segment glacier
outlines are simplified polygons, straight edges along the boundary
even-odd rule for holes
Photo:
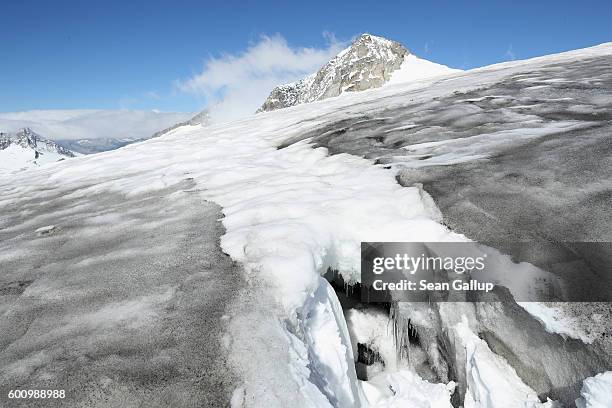
[[[612,56],[612,44],[589,49],[395,84],[255,115],[225,124],[181,126],[151,140],[114,151],[54,163],[10,176],[0,174],[0,266],[3,272],[2,326],[1,377],[3,387],[45,384],[46,389],[70,380],[73,407],[101,398],[160,406],[173,397],[191,407],[210,397],[213,404],[226,398],[233,406],[300,407],[400,406],[447,407],[458,401],[466,406],[498,407],[502,388],[518,390],[514,400],[533,406],[554,406],[541,397],[576,398],[583,380],[610,364],[609,344],[604,341],[591,345],[550,332],[524,309],[470,304],[441,304],[438,309],[409,310],[412,326],[436,348],[440,330],[451,334],[453,356],[432,363],[438,383],[429,382],[396,359],[396,371],[384,371],[367,382],[357,379],[352,335],[375,337],[387,333],[358,334],[357,315],[348,320],[323,274],[334,269],[348,285],[358,284],[361,241],[462,242],[470,238],[450,227],[422,183],[405,183],[417,166],[405,165],[411,153],[438,159],[438,163],[471,163],[508,146],[516,132],[492,132],[453,158],[445,145],[411,146],[404,156],[386,146],[375,145],[388,156],[365,152],[381,136],[371,126],[416,104],[430,107],[439,98],[501,82],[512,75],[546,66]],[[584,131],[586,125],[575,117],[551,120],[555,123],[513,121],[509,127],[526,130],[520,144],[565,130]],[[522,351],[553,358],[535,361],[542,367],[530,367],[498,337],[515,338]],[[343,138],[349,124],[363,129],[363,138]],[[532,333],[541,334],[542,350],[529,350]],[[568,355],[572,348],[583,358],[577,371]],[[504,382],[488,383],[479,370],[498,375]],[[448,112],[447,120],[461,120],[466,109]],[[196,373],[199,367],[211,367],[212,378],[203,378]],[[52,225],[58,228],[41,237],[34,231]],[[403,122],[390,124],[396,132],[411,128]],[[180,381],[165,379],[161,373],[176,373]],[[423,352],[427,359],[436,360],[434,349]],[[209,397],[192,384],[202,381]],[[525,321],[525,336],[513,326]],[[157,388],[152,397],[144,392],[150,384]],[[89,387],[99,389],[97,396],[83,392]],[[70,377],[70,372],[84,373],[80,379]],[[443,377],[455,372],[458,381]]]

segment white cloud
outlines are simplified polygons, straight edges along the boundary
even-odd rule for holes
[[[155,91],[149,91],[144,95],[149,98],[155,100],[160,100],[161,98],[161,96]]]
[[[25,127],[29,127],[42,136],[50,139],[117,138],[139,138],[150,137],[154,132],[168,127],[178,122],[186,120],[193,116],[193,113],[182,113],[151,111],[127,110],[35,110],[22,112],[0,113],[0,131],[12,131]]]
[[[252,114],[263,102],[273,88],[280,84],[294,81],[316,71],[347,45],[336,40],[333,34],[323,33],[328,45],[321,48],[307,47],[291,47],[281,35],[264,36],[238,54],[226,54],[217,58],[212,57],[207,60],[201,73],[178,83],[179,90],[201,96],[207,100],[213,120],[224,121]],[[119,102],[120,110],[36,110],[20,112],[0,113],[0,131],[12,131],[28,126],[44,137],[52,139],[137,138],[149,137],[155,132],[192,117],[194,113],[182,113],[136,110],[128,109],[142,99],[158,100],[163,97],[157,91],[149,91],[136,98],[125,96]]]
[[[121,110],[128,110],[132,107],[139,102],[138,98],[133,97],[129,96],[125,96],[121,97],[118,102],[118,104]]]
[[[257,43],[252,44],[243,52],[236,54],[227,54],[217,58],[211,57],[206,61],[202,72],[190,78],[177,82],[180,90],[205,96],[209,104],[212,119],[216,121],[230,120],[251,114],[262,104],[269,93],[276,85],[294,81],[316,71],[340,51],[346,44],[337,41],[332,34],[323,33],[329,43],[323,48],[292,48],[283,37],[279,35],[261,37]]]
[[[513,61],[516,60],[516,56],[514,52],[512,44],[509,44],[509,45],[504,56],[508,59]]]

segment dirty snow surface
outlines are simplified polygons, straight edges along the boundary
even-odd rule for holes
[[[69,160],[0,179],[1,389],[66,389],[65,406],[221,406],[304,407],[405,406],[413,398],[415,407],[449,407],[455,384],[433,384],[409,372],[389,373],[365,382],[357,379],[350,333],[339,302],[329,283],[321,277],[329,268],[339,271],[346,283],[359,282],[360,241],[460,241],[483,238],[473,231],[528,233],[532,227],[511,216],[521,213],[531,223],[529,209],[542,208],[540,227],[560,239],[609,238],[609,177],[612,44],[570,53],[397,85],[258,115],[227,124],[181,127],[162,137],[115,151]],[[520,182],[522,200],[508,211],[500,207],[501,197]],[[575,157],[560,175],[550,169],[569,156]],[[517,374],[504,380],[511,386],[526,387]],[[499,191],[489,209],[483,201],[491,190]],[[468,395],[484,395],[475,380]],[[495,358],[489,359],[506,372],[514,372]],[[457,166],[469,166],[469,177],[459,171]],[[495,183],[515,183],[501,190]],[[578,159],[588,151],[588,164]],[[569,231],[557,217],[564,215]],[[483,361],[473,361],[473,367],[483,367]],[[524,402],[539,404],[530,395]]]
[[[22,406],[141,406],[145,400],[150,407],[183,406],[223,406],[233,389],[234,376],[226,363],[222,336],[226,309],[243,284],[239,268],[219,249],[218,240],[222,232],[220,207],[197,196],[195,183],[186,178],[170,187],[128,195],[95,187],[96,180],[47,188],[40,183],[31,196],[19,194],[13,189],[3,186],[0,222],[0,311],[0,368],[0,382],[4,400],[9,389],[64,389],[66,400],[21,400]],[[19,402],[2,400],[1,406],[20,406]],[[107,182],[115,181],[116,174],[106,178]]]

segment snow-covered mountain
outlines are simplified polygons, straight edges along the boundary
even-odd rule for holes
[[[111,150],[152,137],[157,132],[175,123],[187,120],[194,115],[190,112],[162,112],[154,110],[124,110],[77,109],[73,110],[36,110],[16,112],[0,112],[0,131],[7,132],[13,132],[26,127],[50,140],[56,141],[60,145],[74,152],[88,154]]]
[[[414,55],[400,43],[366,33],[360,36],[347,48],[342,51],[318,71],[298,81],[292,83],[281,85],[273,89],[271,93],[258,112],[269,111],[337,96],[345,92],[355,92],[380,87],[387,83],[398,83],[451,73],[460,71],[419,58]]]
[[[0,172],[18,170],[75,157],[74,153],[55,142],[44,138],[27,127],[14,132],[4,133],[0,133]]]
[[[177,123],[162,130],[155,132],[151,137],[153,138],[161,136],[171,131],[180,127],[190,125],[188,126],[205,125],[210,124],[210,115],[208,109],[205,109],[198,113],[188,120],[182,121]]]

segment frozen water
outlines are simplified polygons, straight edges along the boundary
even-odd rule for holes
[[[612,370],[589,378],[585,379],[581,392],[581,397],[575,401],[577,408],[604,408],[612,406]]]

